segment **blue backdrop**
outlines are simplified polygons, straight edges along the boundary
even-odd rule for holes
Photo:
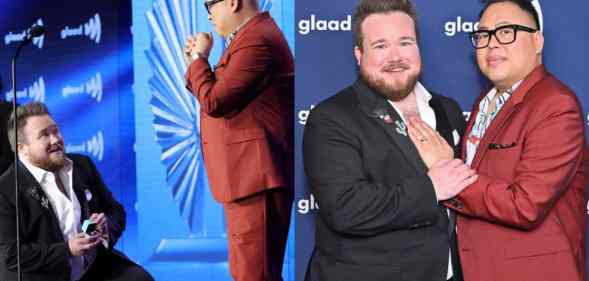
[[[107,0],[84,1],[0,0],[2,7],[0,11],[0,75],[3,87],[0,91],[0,99],[12,100],[10,76],[10,58],[28,27],[34,23],[45,26],[45,35],[37,39],[21,53],[18,66],[17,101],[22,104],[31,101],[44,101],[63,130],[67,151],[90,155],[96,163],[106,183],[119,201],[123,202],[128,215],[127,228],[117,246],[131,258],[146,267],[158,281],[197,280],[229,280],[225,226],[222,208],[211,197],[200,151],[198,108],[196,101],[184,88],[184,64],[181,51],[186,36],[197,31],[212,31],[201,0],[143,0],[129,1]],[[261,8],[269,11],[283,30],[294,53],[294,0],[259,0]],[[290,238],[283,275],[285,280],[294,280],[294,239]],[[211,58],[213,65],[223,51],[223,40],[217,36]]]
[[[295,131],[296,159],[295,167],[296,181],[296,280],[303,280],[308,259],[314,243],[314,217],[318,208],[312,195],[308,191],[302,164],[301,151],[301,142],[304,125],[310,109],[319,102],[354,82],[356,78],[356,68],[353,53],[351,26],[351,17],[357,0],[342,0],[340,1],[296,1],[296,8],[296,125]],[[488,83],[479,71],[474,58],[474,52],[467,37],[467,32],[472,31],[478,18],[478,14],[482,7],[482,1],[446,1],[414,0],[418,14],[418,23],[421,35],[420,42],[423,70],[422,81],[426,87],[438,93],[452,97],[458,101],[464,111],[469,111],[481,88]],[[534,1],[541,9],[544,20],[545,47],[544,52],[544,62],[551,71],[575,91],[581,100],[584,109],[589,108],[589,98],[586,94],[589,90],[586,66],[589,61],[589,20],[586,16],[586,12],[589,8],[589,2],[581,0],[555,1]],[[586,121],[589,125],[589,114]]]

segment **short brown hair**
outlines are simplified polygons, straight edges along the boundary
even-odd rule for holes
[[[417,14],[415,8],[410,0],[360,0],[355,10],[353,17],[353,23],[354,41],[355,45],[362,49],[363,36],[361,26],[364,20],[369,16],[373,14],[385,14],[395,12],[401,12],[406,14],[414,20],[416,37],[418,35],[417,20]]]
[[[44,103],[38,102],[32,102],[24,105],[18,106],[16,111],[17,133],[16,140],[14,134],[14,129],[13,124],[15,116],[13,111],[10,115],[7,124],[8,137],[12,150],[15,151],[17,143],[24,141],[24,136],[23,129],[26,125],[29,117],[37,116],[50,115],[50,114],[47,108]]]

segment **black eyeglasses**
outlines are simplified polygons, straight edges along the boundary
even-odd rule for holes
[[[495,36],[496,39],[500,44],[505,45],[513,43],[516,39],[517,31],[522,31],[532,33],[539,31],[529,27],[515,24],[498,27],[493,30],[480,30],[472,32],[471,31],[470,38],[474,48],[479,49],[486,48],[490,42],[491,36]]]
[[[222,1],[225,1],[223,0],[211,0],[209,1],[205,1],[204,4],[206,10],[209,15],[211,15],[210,8],[211,10],[211,7],[218,3]]]

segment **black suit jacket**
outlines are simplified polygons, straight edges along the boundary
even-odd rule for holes
[[[59,223],[47,198],[40,185],[23,164],[19,162],[19,185],[18,192],[20,205],[21,255],[21,267],[24,281],[70,281],[69,251],[68,246],[59,227]],[[82,209],[81,222],[86,219],[93,213],[104,212],[107,217],[110,234],[109,249],[99,246],[96,260],[112,258],[119,258],[123,255],[112,248],[122,233],[125,227],[125,212],[122,205],[117,202],[105,185],[90,158],[80,155],[67,155],[73,162],[73,187]],[[0,178],[0,280],[5,281],[16,280],[16,245],[14,179],[14,169],[12,165]],[[87,194],[91,194],[91,200],[87,201]]]
[[[11,104],[0,100],[0,175],[12,164],[13,160],[13,153],[10,147],[7,135],[7,124],[9,116],[12,110]]]
[[[452,225],[442,204],[437,203],[433,185],[427,174],[427,169],[410,139],[403,134],[402,120],[386,100],[359,81],[321,103],[312,110],[306,124],[303,143],[304,165],[311,191],[318,201],[319,209],[316,224],[316,244],[307,270],[306,281],[344,280],[349,281],[407,280],[416,281],[441,281],[446,279]],[[434,94],[430,104],[436,113],[437,129],[453,145],[452,130],[462,135],[465,125],[461,110],[454,100]]]

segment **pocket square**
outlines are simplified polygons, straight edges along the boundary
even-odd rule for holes
[[[459,144],[460,140],[460,136],[456,129],[455,128],[452,132],[453,142],[454,142],[454,146],[457,146]]]
[[[92,200],[93,196],[91,192],[90,193],[89,189],[85,189],[84,191],[86,200],[88,202]]]
[[[517,143],[515,142],[511,142],[513,143],[508,144],[490,143],[488,147],[490,150],[505,149],[513,147],[517,145]]]

